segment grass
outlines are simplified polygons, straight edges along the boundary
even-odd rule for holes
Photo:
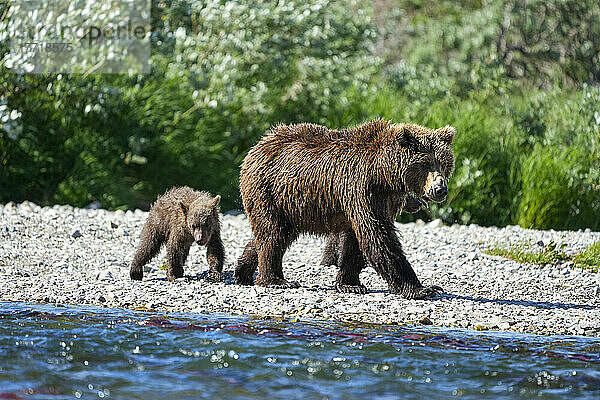
[[[505,257],[521,263],[540,264],[540,265],[551,264],[555,265],[566,262],[573,262],[574,267],[590,270],[597,273],[600,268],[600,242],[597,242],[587,247],[583,252],[573,255],[569,255],[562,251],[566,244],[558,246],[555,242],[551,242],[539,251],[532,251],[529,245],[523,244],[508,248],[504,247],[496,247],[483,251],[488,254]]]
[[[598,272],[600,265],[600,242],[597,242],[587,247],[583,252],[582,252],[574,256],[573,260],[576,266],[582,265],[582,266],[590,268],[595,272]]]

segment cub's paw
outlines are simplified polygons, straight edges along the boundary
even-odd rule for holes
[[[130,269],[130,278],[133,280],[137,280],[141,281],[143,277],[143,270],[141,269],[137,270],[138,269],[133,269]]]
[[[424,286],[414,289],[405,297],[409,299],[418,299],[416,300],[432,298],[443,292],[443,289],[439,286],[431,285],[433,286]]]
[[[361,284],[357,285],[352,285],[336,283],[335,288],[338,292],[344,293],[348,293],[363,294],[367,293],[367,287]]]
[[[183,278],[184,274],[182,269],[178,270],[168,271],[167,274],[167,279],[171,282],[172,282],[179,278]]]
[[[238,274],[236,270],[236,272],[234,275],[234,279],[235,283],[239,285],[250,286],[254,285],[254,279],[253,274]]]
[[[207,275],[207,280],[215,282],[223,282],[224,280],[223,273],[222,273],[218,271],[209,271]]]

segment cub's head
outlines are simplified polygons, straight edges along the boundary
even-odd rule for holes
[[[195,242],[199,245],[204,246],[208,243],[212,234],[219,223],[218,217],[219,209],[219,203],[222,196],[218,195],[208,201],[201,197],[192,202],[188,208],[181,202],[178,203],[184,215],[189,230],[193,237]]]
[[[404,156],[403,161],[404,167],[402,175],[402,181],[407,191],[411,192],[424,201],[442,202],[446,199],[448,192],[448,181],[454,169],[454,157],[451,145],[455,135],[455,129],[450,126],[432,130],[415,125],[406,125],[401,137]]]

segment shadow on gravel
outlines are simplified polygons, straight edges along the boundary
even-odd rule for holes
[[[208,270],[203,272],[195,275],[185,275],[181,279],[185,281],[201,281],[216,282],[208,277]],[[234,271],[224,271],[223,273],[224,283],[228,285],[235,284],[234,275],[233,277]],[[166,277],[154,277],[148,278],[143,280],[152,281],[163,281],[167,282],[168,281]]]
[[[462,300],[468,300],[481,303],[489,303],[513,305],[517,305],[545,309],[582,309],[587,310],[600,309],[600,306],[596,306],[580,304],[576,304],[556,302],[543,302],[519,300],[495,299],[490,299],[483,297],[477,297],[456,295],[444,293],[439,295],[439,298]]]

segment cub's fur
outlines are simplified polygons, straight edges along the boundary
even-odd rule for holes
[[[164,195],[159,196],[151,208],[148,218],[142,230],[139,246],[131,265],[130,276],[133,280],[141,280],[143,276],[143,266],[158,254],[163,244],[167,247],[167,277],[169,281],[182,277],[184,272],[183,266],[187,258],[191,245],[195,242],[199,245],[207,247],[207,261],[209,265],[209,277],[218,281],[222,280],[222,271],[224,260],[224,248],[220,235],[219,208],[220,196],[213,197],[207,192],[200,192],[187,187],[178,187],[168,190]]]

